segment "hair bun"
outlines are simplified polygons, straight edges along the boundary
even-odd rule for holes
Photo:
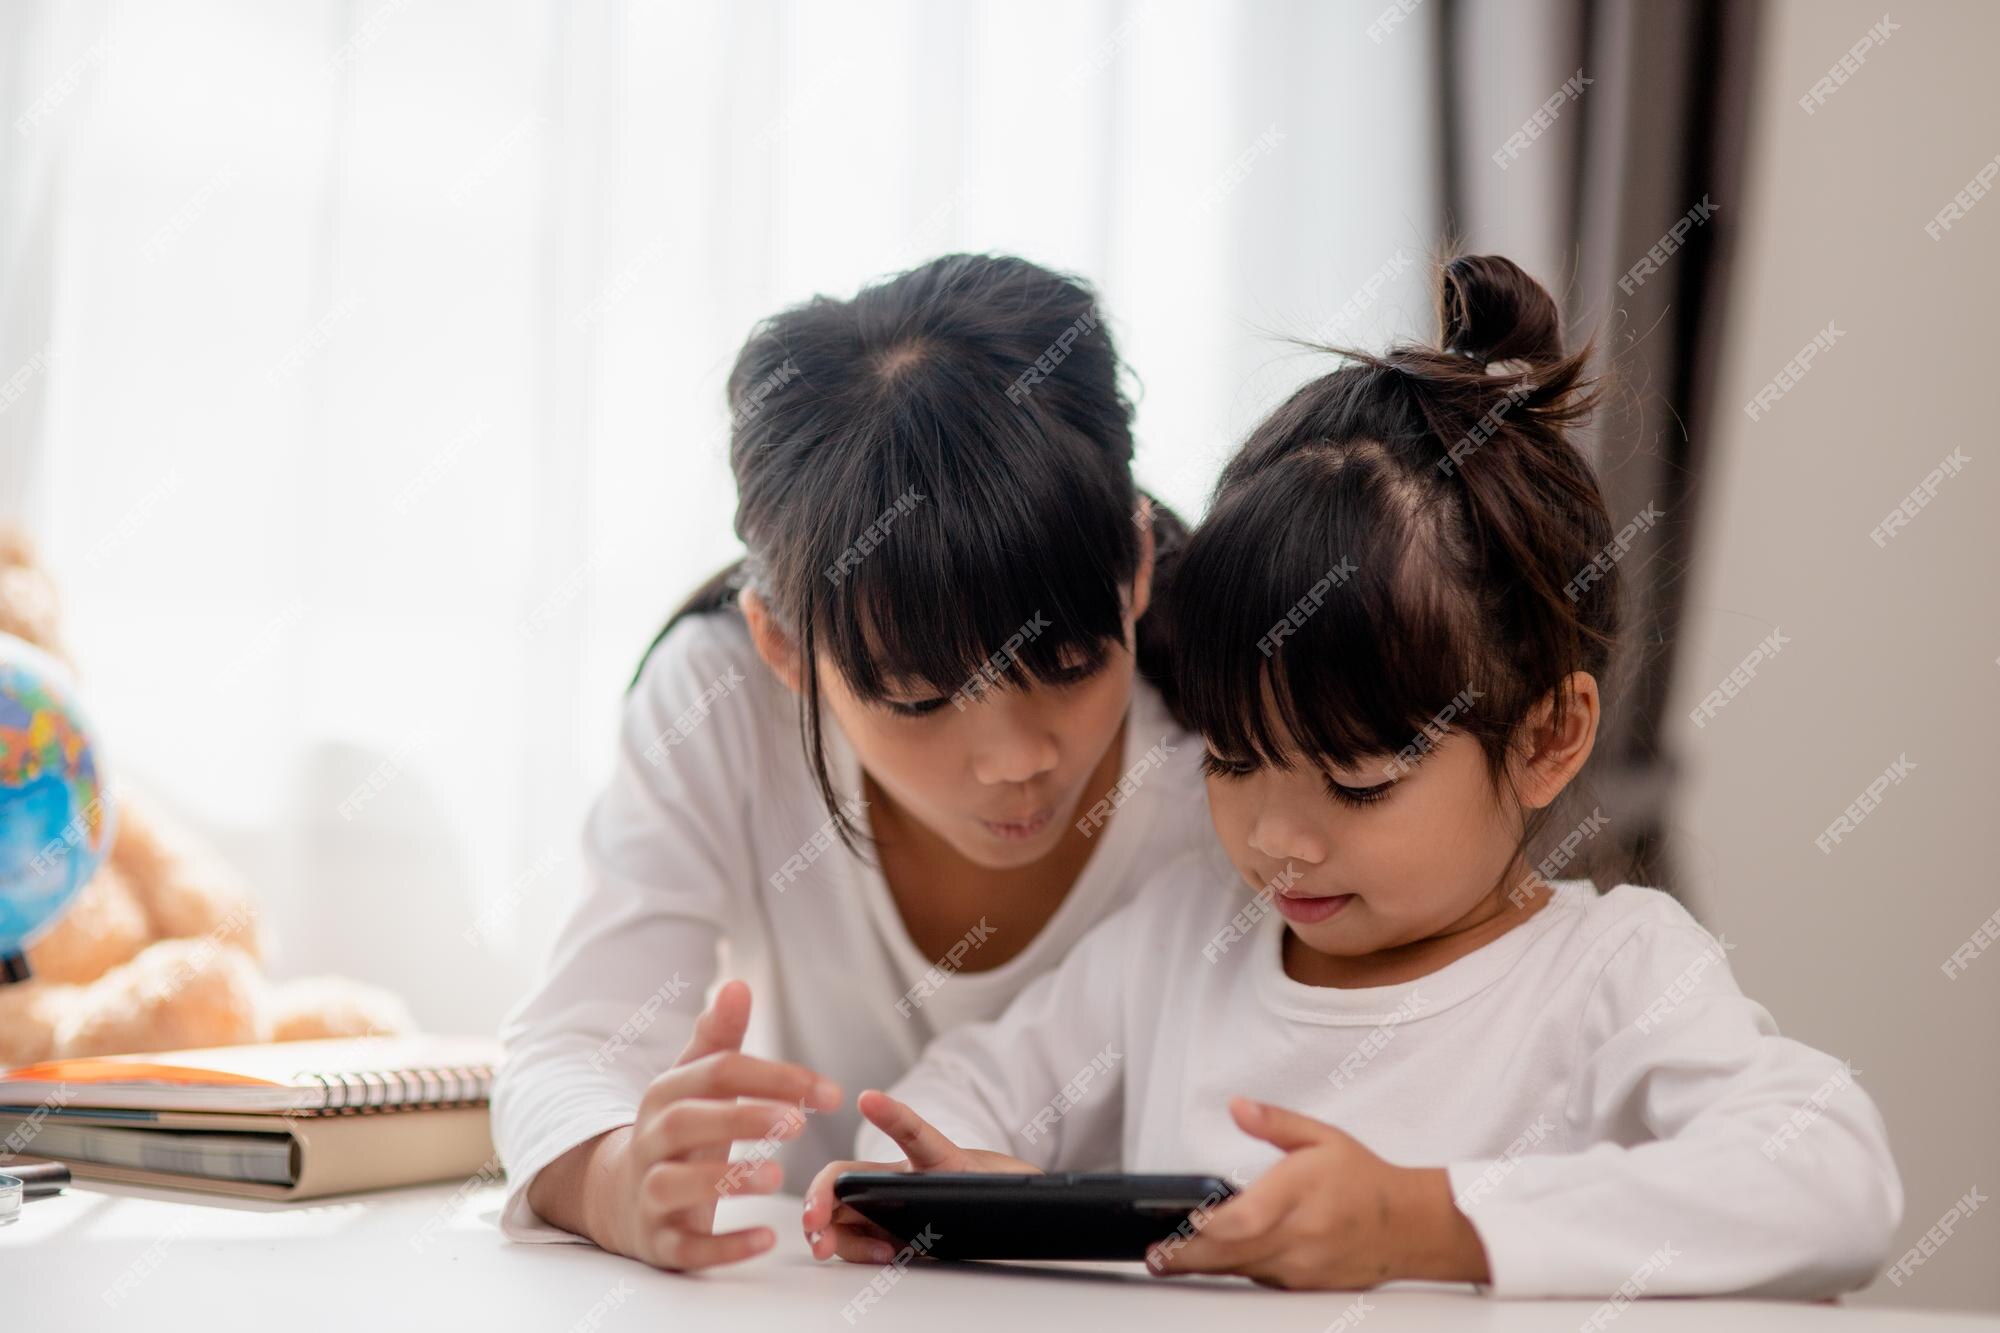
[[[1471,357],[1485,364],[1508,360],[1545,364],[1564,359],[1560,311],[1549,292],[1511,260],[1493,254],[1457,257],[1444,266],[1440,279],[1439,314],[1442,345],[1446,351]]]

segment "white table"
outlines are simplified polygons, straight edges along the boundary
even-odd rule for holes
[[[749,1264],[694,1277],[661,1273],[582,1245],[525,1246],[503,1240],[494,1226],[500,1185],[421,1187],[301,1204],[238,1201],[145,1188],[82,1183],[57,1197],[28,1201],[16,1223],[0,1227],[0,1330],[304,1330],[544,1330],[551,1332],[864,1329],[871,1333],[971,1333],[975,1330],[1188,1330],[1203,1333],[1321,1333],[1355,1307],[1356,1294],[1281,1293],[1234,1280],[1155,1280],[1137,1266],[912,1265],[866,1310],[851,1306],[882,1270],[812,1260],[799,1233],[797,1199],[732,1200],[725,1208],[726,1225],[773,1224],[779,1247]],[[1838,1331],[2000,1329],[1995,1319],[1742,1301],[1640,1301],[1605,1323],[1619,1333],[1666,1329],[1830,1333]],[[1371,1333],[1411,1330],[1571,1330],[1588,1320],[1597,1302],[1516,1303],[1478,1296],[1467,1289],[1405,1287],[1369,1293],[1357,1326]]]

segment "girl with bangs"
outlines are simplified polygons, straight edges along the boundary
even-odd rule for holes
[[[1193,852],[992,1022],[945,1034],[890,1094],[864,1092],[858,1157],[901,1161],[828,1165],[808,1190],[805,1226],[816,1256],[880,1261],[887,1238],[830,1193],[841,1170],[1066,1171],[1118,1161],[1126,1171],[1223,1174],[1243,1187],[1148,1256],[1157,1273],[1228,1272],[1283,1286],[1357,1288],[1403,1278],[1482,1283],[1497,1295],[1590,1297],[1738,1293],[1820,1299],[1866,1285],[1884,1263],[1904,1200],[1880,1115],[1846,1064],[1786,1037],[1732,979],[1725,948],[1664,892],[1539,872],[1527,852],[1591,754],[1619,628],[1615,533],[1590,467],[1567,436],[1588,406],[1587,352],[1565,353],[1554,301],[1509,260],[1467,256],[1440,273],[1441,344],[1365,355],[1300,389],[1256,430],[1220,478],[1210,513],[1188,544],[1170,596],[1181,710],[1202,738],[1217,847]],[[1063,1083],[1108,1047],[1121,1055],[1077,1097]]]
[[[894,1080],[937,1033],[995,1014],[1169,861],[1210,839],[1195,748],[1161,693],[1163,645],[1149,607],[1186,534],[1133,486],[1131,407],[1118,388],[1119,362],[1090,290],[1018,258],[947,256],[843,300],[817,298],[756,328],[728,381],[743,560],[700,588],[654,641],[628,695],[615,773],[586,824],[587,888],[555,944],[547,978],[508,1015],[492,1121],[510,1182],[501,1228],[522,1241],[586,1240],[662,1268],[691,1269],[742,1260],[772,1245],[768,1227],[712,1235],[718,1194],[799,1190],[817,1165],[846,1151],[859,1122],[840,1089]],[[773,1058],[745,1053],[755,992],[758,1046]]]

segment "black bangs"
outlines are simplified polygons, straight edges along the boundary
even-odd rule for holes
[[[1429,526],[1414,510],[1424,504],[1420,493],[1386,494],[1391,473],[1377,465],[1384,446],[1350,443],[1341,448],[1309,447],[1283,455],[1226,488],[1189,543],[1171,590],[1181,711],[1217,755],[1230,763],[1290,768],[1300,761],[1353,770],[1365,761],[1420,754],[1437,718],[1460,714],[1484,687],[1468,678],[1468,656],[1454,627],[1457,610],[1409,549],[1413,536]],[[1414,522],[1383,524],[1384,510],[1399,510]]]
[[[811,463],[800,474],[795,522],[810,523],[813,536],[799,545],[796,566],[779,575],[795,596],[807,645],[831,657],[856,695],[871,700],[926,692],[946,697],[1097,668],[1124,634],[1124,587],[1136,574],[1140,548],[1129,478],[1091,463],[1092,443],[1026,401],[1007,401],[1004,383],[966,382],[995,372],[965,359],[919,353],[881,385],[875,401],[838,440],[821,439],[812,462],[840,475],[825,476]]]

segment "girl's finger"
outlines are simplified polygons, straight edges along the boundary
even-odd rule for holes
[[[809,1234],[827,1225],[830,1219],[833,1203],[833,1181],[841,1171],[847,1168],[848,1163],[834,1162],[820,1169],[809,1184],[804,1194],[802,1217],[802,1225]]]
[[[871,1265],[888,1264],[901,1249],[897,1242],[878,1234],[873,1235],[847,1228],[835,1228],[823,1234],[832,1255],[851,1263]]]
[[[758,1161],[744,1158],[726,1162],[720,1177],[713,1186],[714,1199],[742,1195],[775,1193],[783,1185],[783,1170],[777,1163],[768,1160]]]
[[[803,1223],[808,1230],[824,1228],[834,1222],[836,1209],[846,1207],[838,1204],[834,1194],[834,1185],[839,1175],[845,1172],[900,1172],[907,1169],[907,1162],[890,1163],[843,1161],[830,1163],[819,1171],[807,1188],[804,1199]]]
[[[1196,1234],[1218,1240],[1243,1240],[1269,1232],[1295,1202],[1281,1180],[1268,1175],[1249,1188],[1208,1210],[1199,1221]]]
[[[864,1220],[853,1222],[839,1222],[824,1228],[808,1229],[805,1236],[815,1259],[824,1260],[834,1258],[839,1254],[841,1241],[865,1240],[899,1244],[889,1234]]]
[[[1230,1111],[1237,1124],[1244,1132],[1288,1151],[1346,1137],[1343,1132],[1327,1124],[1287,1109],[1241,1097],[1230,1100]]]
[[[645,1104],[663,1104],[686,1098],[757,1098],[820,1110],[836,1109],[841,1099],[838,1085],[801,1065],[770,1060],[729,1049],[705,1055],[686,1064],[679,1065],[656,1077],[647,1089]]]
[[[804,1127],[804,1117],[795,1107],[762,1103],[684,1099],[670,1103],[635,1131],[642,1152],[651,1160],[672,1159],[696,1149],[728,1145],[740,1140],[784,1141],[797,1137]]]
[[[756,1163],[718,1161],[660,1162],[649,1168],[641,1178],[640,1196],[650,1215],[659,1219],[662,1225],[673,1225],[678,1214],[688,1209],[712,1207],[720,1197],[730,1194],[770,1193],[782,1185],[782,1170],[773,1162]]]
[[[1289,1238],[1286,1226],[1296,1201],[1291,1195],[1270,1191],[1255,1199],[1256,1186],[1205,1215],[1191,1238],[1174,1237],[1148,1248],[1147,1267],[1162,1276],[1178,1273],[1243,1273],[1282,1250]],[[1218,1231],[1225,1213],[1248,1200],[1254,1205],[1244,1219]]]
[[[1178,1244],[1171,1240],[1150,1246],[1146,1258],[1147,1268],[1157,1275],[1240,1273],[1263,1262],[1280,1249],[1285,1240],[1280,1230],[1253,1236],[1243,1240],[1224,1241],[1199,1234]]]
[[[750,993],[746,982],[735,980],[725,984],[697,1019],[689,1041],[674,1063],[679,1066],[719,1051],[739,1049],[747,1028],[750,1009]]]
[[[884,1093],[872,1090],[862,1094],[857,1104],[863,1115],[894,1140],[905,1153],[912,1168],[919,1170],[941,1169],[958,1161],[963,1155],[959,1148],[909,1107]]]
[[[775,1234],[767,1227],[756,1227],[739,1231],[713,1235],[674,1229],[663,1232],[655,1243],[656,1266],[682,1271],[692,1271],[746,1260],[770,1250],[775,1244]]]

